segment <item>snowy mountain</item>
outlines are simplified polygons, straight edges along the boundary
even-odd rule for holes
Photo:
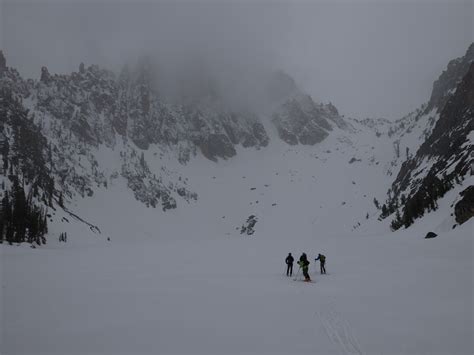
[[[435,84],[431,101],[394,123],[382,118],[355,119],[342,117],[332,104],[320,104],[300,90],[292,78],[278,71],[265,86],[268,94],[259,110],[237,109],[221,97],[217,84],[200,75],[199,84],[172,98],[162,90],[146,61],[117,75],[92,65],[69,75],[52,75],[43,67],[40,80],[25,80],[0,56],[0,232],[0,284],[0,352],[7,354],[358,354],[472,354],[472,280],[473,260],[472,249],[474,176],[472,172],[473,130],[473,68],[472,45],[466,56],[453,62]],[[309,255],[311,283],[300,282],[301,271],[295,265],[292,277],[286,277],[285,257],[291,250],[296,260],[302,251]],[[327,275],[319,275],[318,252],[327,255]],[[435,239],[424,239],[429,231],[438,235]]]
[[[24,80],[14,68],[7,67],[5,58],[1,52],[0,83],[5,109],[12,103],[23,113],[7,120],[9,114],[5,114],[2,126],[3,146],[16,148],[12,151],[4,150],[3,157],[6,166],[10,163],[10,176],[16,175],[25,185],[33,184],[43,191],[43,204],[52,209],[59,202],[62,208],[79,198],[91,197],[98,188],[107,188],[116,179],[124,179],[138,201],[152,207],[162,206],[163,211],[176,208],[178,200],[189,202],[197,200],[197,194],[187,188],[187,178],[171,170],[163,163],[150,169],[145,153],[163,158],[166,153],[170,159],[176,159],[184,165],[199,152],[208,159],[215,161],[235,156],[237,146],[259,149],[268,145],[269,138],[260,116],[247,110],[235,112],[220,98],[215,85],[209,77],[199,79],[207,85],[196,95],[189,95],[190,87],[176,100],[161,94],[156,81],[156,72],[149,60],[141,60],[132,71],[127,65],[117,77],[113,73],[95,66],[86,67],[81,63],[79,71],[66,75],[51,75],[46,67],[41,68],[40,81]],[[324,114],[336,121],[339,115],[333,106],[316,105],[309,96],[304,96],[299,92],[300,99],[293,98],[296,88],[275,100],[270,90],[276,83],[268,83],[268,97],[272,104],[271,113],[281,133],[283,122],[289,131],[302,137],[302,143],[314,144],[326,136],[331,127],[325,120]],[[26,154],[28,137],[24,138],[12,131],[16,123],[27,120],[38,135],[34,139],[43,143],[32,163],[40,166],[51,181],[46,188],[39,175],[25,176],[23,159],[15,159],[15,154]],[[301,119],[289,120],[287,107],[291,106],[306,116]],[[105,154],[108,161],[100,161]]]
[[[251,224],[252,235],[273,220],[275,209],[281,218],[282,205],[301,206],[311,223],[332,228],[324,216],[339,215],[342,219],[338,228],[348,231],[388,228],[387,221],[377,220],[396,214],[392,229],[409,225],[427,209],[435,210],[434,202],[426,202],[423,194],[433,186],[433,177],[447,175],[449,180],[439,197],[455,187],[453,181],[461,185],[468,171],[472,149],[472,74],[469,70],[474,51],[472,44],[465,57],[453,61],[435,83],[430,101],[418,110],[395,122],[382,119],[355,119],[342,117],[334,105],[318,103],[300,89],[291,77],[280,71],[273,73],[261,87],[265,95],[258,110],[253,104],[246,108],[230,104],[221,93],[218,82],[204,72],[171,95],[163,89],[158,69],[147,59],[140,60],[134,67],[126,66],[118,75],[93,65],[87,68],[81,63],[78,71],[67,75],[53,75],[43,66],[39,80],[23,79],[15,69],[6,65],[6,58],[0,54],[0,80],[2,107],[1,133],[3,168],[2,173],[3,197],[14,194],[13,185],[37,211],[38,219],[49,221],[49,236],[69,232],[79,235],[73,224],[78,222],[78,228],[108,238],[149,227],[156,221],[177,231],[183,223],[217,225],[222,234],[231,235]],[[144,215],[135,223],[115,219],[119,215]],[[26,241],[26,229],[16,237],[16,241]],[[224,213],[230,203],[234,204],[230,216]],[[204,209],[205,213],[198,219],[193,215]],[[265,162],[255,166],[252,161]],[[154,233],[150,230],[138,234]]]

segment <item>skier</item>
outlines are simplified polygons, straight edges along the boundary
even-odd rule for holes
[[[292,272],[294,259],[291,253],[289,253],[285,260],[285,262],[287,265],[287,276],[292,276]]]
[[[311,281],[308,271],[309,266],[310,262],[307,259],[307,257],[305,253],[303,253],[300,258],[298,262],[298,264],[302,270],[305,278],[306,283],[307,282]]]
[[[325,263],[326,259],[325,255],[319,254],[318,253],[318,258],[315,259],[315,261],[320,261],[320,270],[321,274],[326,274]]]

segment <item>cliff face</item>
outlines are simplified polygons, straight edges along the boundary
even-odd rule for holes
[[[473,60],[474,46],[470,45],[465,57],[450,62],[447,69],[434,84],[432,95],[425,112],[435,109],[439,112],[439,117],[429,134],[414,155],[409,157],[403,164],[392,186],[388,204],[391,213],[400,206],[402,210],[393,225],[395,230],[403,225],[408,226],[417,218],[422,216],[425,210],[432,210],[437,208],[436,201],[467,175],[470,169],[474,147],[472,136],[474,128],[474,67]]]

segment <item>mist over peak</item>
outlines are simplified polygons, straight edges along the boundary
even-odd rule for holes
[[[286,3],[262,2],[164,2],[160,1],[134,2],[95,2],[77,0],[53,1],[17,1],[7,0],[2,2],[1,41],[0,47],[9,55],[9,63],[25,77],[39,78],[39,67],[46,66],[51,73],[71,73],[82,60],[87,65],[96,64],[119,73],[125,62],[133,61],[146,53],[156,54],[169,70],[177,72],[187,63],[197,60],[212,70],[212,80],[224,82],[219,91],[231,91],[235,101],[246,105],[257,94],[253,94],[255,77],[280,68],[293,77],[301,89],[322,102],[334,101],[342,114],[354,117],[386,117],[396,119],[413,110],[429,98],[432,82],[450,59],[464,54],[466,46],[472,42],[472,2],[453,1],[449,3],[409,2],[307,2]],[[446,24],[440,30],[439,23]],[[169,85],[171,91],[179,91]],[[168,77],[177,77],[172,72]]]
[[[206,101],[222,105],[231,110],[240,111],[264,112],[301,92],[293,78],[281,69],[275,69],[271,66],[265,67],[235,65],[229,61],[221,61],[216,64],[197,54],[192,54],[175,61],[169,61],[167,57],[156,53],[152,55],[144,55],[124,65],[120,72],[120,77],[135,81],[145,82],[163,99],[175,104],[192,104]]]

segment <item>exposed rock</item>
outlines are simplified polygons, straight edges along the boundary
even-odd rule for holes
[[[252,126],[252,131],[253,135],[258,143],[254,145],[265,147],[269,144],[269,139],[263,125],[259,122],[255,122]]]
[[[428,232],[425,237],[425,239],[429,239],[437,237],[437,236],[438,235],[433,232]]]
[[[296,135],[290,132],[287,129],[277,125],[277,128],[280,139],[281,139],[290,145],[297,145],[298,143],[298,139]]]
[[[455,217],[456,223],[462,224],[474,216],[474,186],[470,186],[460,193],[463,198],[458,202],[456,204],[454,208]]]
[[[211,134],[204,140],[200,143],[200,147],[201,151],[205,157],[211,160],[216,161],[216,157],[224,158],[228,158],[232,157],[236,155],[236,151],[232,143],[226,135],[222,134]]]
[[[353,157],[349,160],[349,164],[351,164],[355,162],[360,162],[361,160],[362,159],[358,159],[354,157]]]
[[[258,221],[256,216],[254,215],[250,215],[246,221],[247,222],[243,225],[242,225],[240,233],[241,234],[253,235],[255,231],[254,228],[254,227],[257,222]]]

